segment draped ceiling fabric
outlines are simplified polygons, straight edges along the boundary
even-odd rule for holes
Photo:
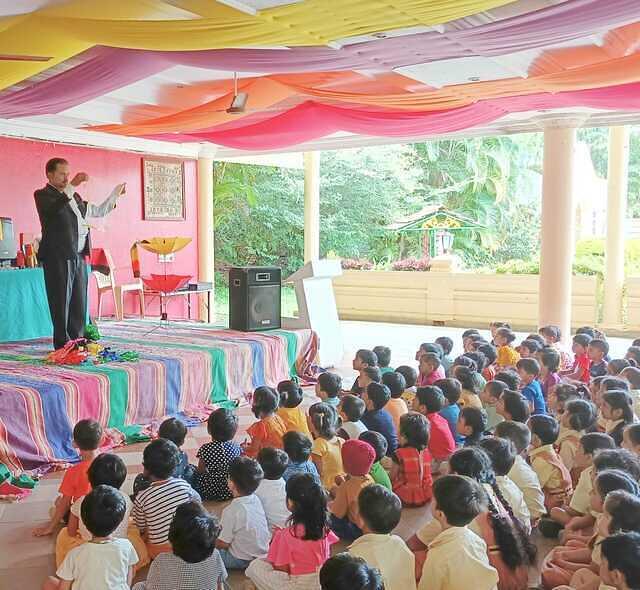
[[[278,150],[339,132],[386,137],[421,137],[465,130],[514,114],[570,108],[640,112],[640,0],[346,0],[258,1],[258,6],[273,6],[253,13],[210,0],[41,0],[25,15],[0,6],[0,117],[53,121],[97,131],[178,142],[209,142],[243,150]],[[234,94],[232,76],[239,73],[239,91],[249,94],[245,113],[226,113]]]

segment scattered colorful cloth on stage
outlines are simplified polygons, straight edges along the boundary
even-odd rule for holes
[[[72,444],[72,427],[82,418],[95,418],[105,427],[121,432],[123,437],[135,440],[139,432],[130,428],[136,425],[149,425],[167,416],[179,416],[185,419],[204,419],[213,406],[241,398],[258,386],[264,384],[275,386],[278,382],[296,374],[303,378],[311,376],[309,372],[317,351],[317,336],[309,330],[243,333],[201,325],[172,324],[170,328],[149,333],[150,322],[126,321],[101,323],[102,345],[116,349],[134,351],[140,356],[137,362],[117,362],[98,365],[84,364],[76,366],[46,365],[43,361],[51,347],[48,339],[0,345],[0,459],[14,472],[42,470],[75,462],[79,458]]]

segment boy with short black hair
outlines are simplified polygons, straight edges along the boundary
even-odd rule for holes
[[[359,440],[366,442],[374,449],[375,455],[375,460],[369,472],[369,474],[375,483],[381,485],[392,491],[392,484],[388,473],[381,464],[382,459],[386,456],[388,447],[386,439],[380,433],[370,430],[360,433]]]
[[[367,430],[361,419],[366,410],[366,406],[364,402],[361,398],[351,394],[345,394],[341,399],[338,409],[342,424],[337,433],[340,437],[346,440],[353,438],[357,438],[363,432]]]
[[[263,472],[263,477],[254,493],[261,502],[271,531],[277,528],[285,528],[286,522],[290,515],[287,505],[286,496],[286,482],[283,476],[289,464],[289,456],[285,451],[270,447],[265,447],[258,452],[257,460]],[[285,434],[300,434],[293,431]],[[307,455],[307,460],[311,450],[310,447]]]
[[[359,374],[363,368],[370,367],[377,367],[378,361],[377,357],[373,351],[365,349],[358,349],[352,362],[352,367],[354,371],[358,371]],[[363,387],[359,382],[359,375],[355,380],[352,386],[351,391],[359,395],[363,392]]]
[[[283,442],[284,452],[289,456],[289,462],[282,476],[285,483],[294,475],[302,473],[307,473],[311,475],[318,484],[321,484],[320,478],[316,466],[310,458],[313,444],[310,438],[301,432],[289,431],[283,437]],[[268,478],[267,473],[263,465],[263,470],[265,470],[265,478]],[[260,454],[258,458],[260,462]]]
[[[497,413],[497,407],[500,397],[507,387],[505,383],[501,381],[494,380],[488,382],[481,393],[480,398],[487,416],[487,430],[493,432],[497,425],[505,419]]]
[[[405,390],[401,396],[408,405],[408,408],[412,403],[414,396],[415,398],[416,385],[418,377],[418,374],[415,368],[407,365],[401,365],[396,368],[395,371],[403,375],[405,379]]]
[[[365,403],[366,409],[365,413],[362,418],[362,421],[369,430],[373,430],[383,435],[387,441],[388,448],[387,455],[390,456],[395,452],[398,443],[397,436],[392,417],[384,408],[390,397],[390,393],[389,388],[384,385],[377,383],[371,383],[363,393],[362,398]]]
[[[90,542],[84,543],[70,551],[57,571],[56,578],[49,578],[44,586],[44,590],[67,590],[73,588],[120,589],[130,588],[133,578],[133,569],[139,558],[132,544],[125,538],[114,538],[113,533],[123,521],[127,507],[126,501],[122,493],[108,485],[99,485],[84,497],[81,512],[82,521],[93,538]]]
[[[146,446],[143,453],[144,476],[150,481],[149,487],[141,491],[134,500],[133,517],[134,521],[146,543],[149,555],[152,559],[161,553],[172,551],[168,539],[169,528],[177,507],[182,503],[193,500],[200,501],[200,496],[185,480],[172,477],[179,460],[179,451],[176,445],[167,439],[160,438],[153,441]]]
[[[400,537],[391,534],[400,521],[402,506],[400,499],[393,492],[378,484],[374,484],[363,488],[358,497],[358,523],[363,532],[362,536],[354,541],[348,548],[350,553],[362,558],[371,566],[375,567],[381,572],[384,582],[385,590],[415,590],[415,557]]]
[[[519,376],[524,386],[520,392],[529,402],[532,414],[547,414],[546,404],[538,378],[540,373],[540,366],[537,360],[533,358],[522,358],[517,362],[516,367]]]
[[[87,473],[92,462],[99,452],[98,450],[103,436],[103,430],[100,424],[94,420],[84,419],[76,423],[73,430],[73,446],[79,450],[80,462],[69,468],[64,475],[59,488],[59,494],[54,503],[54,512],[49,523],[45,526],[37,528],[32,532],[36,536],[46,536],[52,534],[57,526],[69,512],[73,502],[91,492],[91,487]]]
[[[433,516],[440,524],[442,530],[430,544],[419,585],[419,590],[470,590],[495,590],[498,580],[498,572],[489,564],[487,545],[480,537],[468,529],[467,525],[479,514],[486,510],[487,502],[486,493],[477,482],[468,477],[456,475],[448,475],[435,480],[433,487]]]
[[[425,416],[429,422],[429,439],[428,443],[429,451],[436,464],[434,470],[437,470],[437,463],[447,460],[451,454],[455,451],[455,442],[447,421],[439,413],[446,402],[445,398],[441,390],[435,386],[428,386],[424,387],[419,387],[413,405],[413,410],[418,412]]]
[[[362,393],[364,392],[370,383],[382,383],[382,373],[378,367],[374,367],[368,366],[361,369],[359,373],[358,381],[362,389]]]
[[[587,350],[588,357],[591,362],[590,371],[590,376],[592,379],[596,377],[606,376],[608,374],[607,369],[608,364],[606,358],[609,352],[609,345],[605,340],[596,338],[590,341]]]
[[[373,348],[373,352],[376,356],[378,361],[378,365],[383,375],[388,372],[392,372],[393,368],[390,367],[391,357],[391,349],[386,346],[376,346]]]
[[[532,435],[531,448],[529,455],[531,466],[538,476],[540,483],[545,495],[545,505],[548,511],[555,507],[561,506],[568,501],[572,491],[572,484],[571,475],[553,446],[559,436],[559,422],[554,418],[547,415],[534,415],[527,422]]]
[[[456,443],[461,444],[464,439],[457,432],[456,426],[459,418],[460,410],[459,402],[462,392],[462,387],[459,381],[453,378],[447,378],[436,381],[433,385],[440,388],[446,400],[445,404],[439,413],[447,422],[452,435]]]
[[[531,439],[531,433],[527,425],[520,422],[504,421],[496,426],[495,435],[501,438],[511,440],[517,452],[514,463],[507,475],[518,487],[522,491],[533,525],[547,512],[544,503],[545,498],[536,472],[530,467],[525,458]]]
[[[263,471],[258,462],[248,457],[238,457],[229,463],[229,486],[234,498],[229,505],[224,508],[221,515],[221,531],[216,542],[216,547],[220,552],[224,564],[227,569],[245,569],[253,559],[267,556],[271,534],[262,503],[255,493],[263,477]]]
[[[435,343],[439,345],[443,349],[443,354],[441,358],[441,362],[447,376],[448,376],[454,360],[450,356],[454,345],[453,340],[448,337],[444,336],[436,338]]]
[[[530,408],[528,400],[517,391],[505,390],[500,397],[496,406],[496,413],[508,421],[513,421],[523,423],[527,422],[530,416]]]
[[[401,398],[402,394],[406,388],[406,383],[403,374],[393,371],[383,374],[382,379],[382,383],[390,389],[391,398],[385,406],[385,410],[391,415],[397,432],[399,432],[399,424],[401,416],[408,412],[408,408],[406,402]]]
[[[373,567],[369,567],[365,561],[346,552],[342,552],[329,558],[322,567],[319,572],[319,579],[321,590],[385,590],[381,575],[379,571]]]
[[[342,379],[338,374],[327,371],[319,375],[315,387],[315,393],[321,400],[336,408],[340,402],[340,394],[342,390]]]
[[[633,531],[613,534],[603,540],[600,545],[602,556],[600,567],[600,577],[603,585],[620,590],[632,590],[640,588],[640,533]]]

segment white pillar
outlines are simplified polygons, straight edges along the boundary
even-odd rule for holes
[[[214,231],[213,208],[213,158],[216,150],[203,148],[199,156],[197,164],[197,185],[198,189],[197,210],[198,254],[198,281],[214,283]],[[199,319],[206,321],[207,317],[206,302],[206,296],[202,295],[199,302]],[[215,294],[211,292],[211,320],[215,320]]]
[[[622,321],[622,297],[624,282],[625,219],[626,215],[629,148],[629,132],[627,127],[622,126],[609,128],[608,186],[607,215],[605,251],[605,257],[603,323],[607,326],[613,326],[620,325]]]
[[[570,334],[571,318],[572,270],[575,242],[575,202],[573,190],[575,137],[575,128],[566,126],[546,125],[544,129],[544,145],[540,255],[539,296],[538,326],[553,324],[561,327],[564,339]]]
[[[320,247],[320,213],[319,209],[320,201],[320,152],[305,152],[303,156],[304,164],[304,263],[319,259]]]

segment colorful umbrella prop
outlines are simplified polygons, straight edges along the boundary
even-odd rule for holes
[[[192,240],[192,238],[186,237],[154,237],[154,238],[143,240],[139,242],[140,246],[147,251],[161,255],[165,255],[177,252],[186,247]]]
[[[185,275],[177,275],[169,274],[167,275],[151,274],[150,277],[142,277],[143,284],[148,290],[163,293],[170,293],[175,291],[187,284],[192,277]]]

